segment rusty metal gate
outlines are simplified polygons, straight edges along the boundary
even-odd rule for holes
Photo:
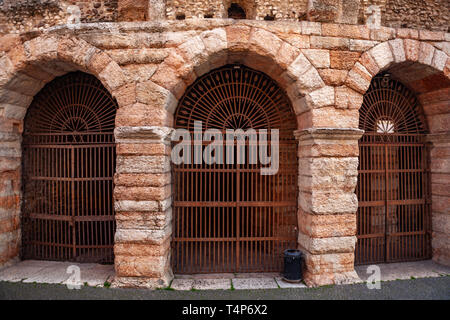
[[[23,192],[22,215],[23,235],[22,258],[27,259],[58,260],[82,262],[113,263],[113,243],[115,228],[113,196],[113,176],[115,168],[115,146],[113,132],[117,105],[111,96],[95,77],[77,71],[56,79],[44,87],[34,99],[25,118],[23,146]]]
[[[235,159],[234,163],[193,164],[194,150],[190,153],[191,164],[173,165],[174,185],[172,264],[175,273],[252,272],[280,271],[282,267],[282,253],[285,248],[296,248],[297,236],[297,147],[293,132],[296,127],[296,120],[287,97],[273,81],[264,74],[242,66],[231,65],[215,70],[197,80],[187,91],[180,102],[175,119],[176,128],[186,129],[193,134],[195,121],[202,121],[201,133],[213,128],[223,133],[228,129],[279,129],[279,169],[276,175],[261,175],[262,163],[251,164],[249,150],[254,144],[248,140],[243,148],[239,147],[237,141],[232,142],[230,149],[222,148],[216,149],[218,155]],[[245,163],[238,163],[237,158],[242,155]],[[202,143],[202,153],[206,148],[209,143]],[[269,137],[267,147],[271,146]]]
[[[360,126],[365,132],[359,143],[360,154],[358,184],[356,192],[359,202],[357,217],[357,243],[355,257],[355,264],[408,261],[431,258],[431,206],[428,146],[425,142],[424,127],[418,102],[413,94],[399,82],[392,79],[387,75],[375,77],[364,99],[363,105],[360,110]]]

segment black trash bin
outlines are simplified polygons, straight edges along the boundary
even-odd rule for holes
[[[288,249],[284,251],[284,269],[283,280],[296,283],[302,281],[302,252],[299,250],[292,249]]]

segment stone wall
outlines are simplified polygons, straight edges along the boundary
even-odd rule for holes
[[[228,18],[228,9],[232,3],[236,3],[246,11],[247,19],[295,21],[301,20],[344,23],[349,24],[365,24],[367,19],[366,9],[374,4],[379,6],[382,14],[382,25],[392,27],[403,27],[447,31],[450,17],[450,2],[446,0],[341,0],[275,0],[271,1],[255,0],[204,0],[200,1],[192,0],[40,0],[1,0],[0,5],[0,33],[36,31],[45,29],[49,27],[66,23],[69,16],[66,9],[71,5],[77,5],[80,9],[80,22],[144,21],[166,19],[173,20],[178,19]]]
[[[423,29],[448,31],[450,23],[450,2],[446,0],[362,0],[358,22],[360,23],[364,23],[367,17],[366,10],[370,5],[376,5],[380,7],[382,15],[382,26],[397,27]]]
[[[70,14],[66,9],[71,5],[75,5],[79,7],[80,11],[80,21],[85,23],[88,22],[101,22],[116,21],[118,12],[117,8],[118,0],[63,0],[2,0],[0,3],[0,33],[20,33],[45,29],[56,25],[65,24]]]
[[[269,2],[261,0],[240,0],[236,1],[226,0],[205,0],[201,1],[189,0],[184,1],[172,0],[167,0],[167,15],[168,19],[174,19],[178,16],[184,15],[187,18],[228,18],[227,11],[232,2],[241,6],[247,12],[247,19],[263,20],[265,18],[273,18],[277,20],[305,20],[307,11],[307,0],[274,0]]]
[[[204,19],[196,20],[114,24],[115,28],[106,28],[101,24],[83,24],[76,28],[61,28],[36,33],[25,37],[9,33],[0,38],[0,266],[17,258],[20,246],[20,194],[21,136],[25,113],[34,95],[49,81],[55,77],[74,70],[89,72],[99,78],[117,100],[119,107],[116,118],[117,163],[115,181],[115,201],[117,228],[115,243],[116,285],[154,287],[166,286],[172,277],[170,266],[170,248],[172,211],[171,182],[168,137],[173,125],[173,114],[180,98],[196,78],[215,68],[231,63],[241,63],[266,73],[284,89],[292,103],[298,123],[299,188],[298,207],[299,232],[298,245],[306,256],[305,278],[309,286],[352,281],[356,276],[353,269],[355,244],[357,199],[355,193],[358,157],[357,141],[362,132],[358,129],[359,107],[372,78],[381,71],[388,70],[422,97],[431,132],[442,135],[436,145],[432,176],[435,260],[446,262],[449,255],[447,194],[448,160],[448,93],[450,73],[450,33],[384,27],[374,30],[365,26],[299,21],[292,22]],[[425,104],[427,95],[440,98]],[[442,95],[432,94],[439,89]]]

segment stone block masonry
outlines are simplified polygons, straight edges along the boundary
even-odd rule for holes
[[[387,70],[415,92],[421,102],[428,129],[432,151],[431,176],[433,211],[433,257],[437,262],[449,264],[449,257],[448,170],[450,35],[446,32],[384,27],[374,30],[362,25],[309,21],[265,21],[200,18],[181,21],[171,18],[165,21],[90,23],[83,23],[75,28],[69,26],[43,27],[30,34],[19,28],[0,35],[0,268],[19,259],[21,236],[21,172],[23,119],[33,98],[46,83],[61,75],[77,70],[95,75],[118,102],[119,108],[116,115],[115,132],[117,158],[114,189],[117,231],[115,237],[115,286],[166,287],[173,277],[171,265],[172,209],[172,184],[169,137],[173,129],[173,115],[184,92],[197,78],[216,68],[229,64],[239,63],[267,74],[287,93],[297,120],[298,162],[298,246],[306,255],[305,279],[309,286],[349,282],[355,279],[354,264],[357,200],[355,192],[358,170],[359,109],[373,77]]]
[[[2,0],[0,4],[0,33],[19,33],[46,29],[53,26],[66,24],[71,14],[67,7],[75,5],[80,9],[80,20],[85,23],[102,22],[137,21],[155,21],[183,19],[220,19],[228,17],[228,10],[232,3],[238,5],[245,11],[247,19],[254,20],[299,21],[313,21],[363,25],[367,22],[368,16],[367,9],[374,4],[380,8],[382,26],[400,28],[410,28],[443,31],[448,31],[450,12],[450,3],[446,0],[432,0],[428,1],[414,0],[304,0],[274,0],[270,1],[254,0],[167,0],[95,0],[91,1],[83,0]]]

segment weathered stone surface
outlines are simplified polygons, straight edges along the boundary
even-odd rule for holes
[[[112,93],[113,96],[116,100],[119,106],[119,107],[128,106],[136,102],[136,85],[133,83],[129,83],[119,88]]]
[[[139,201],[150,200],[163,200],[168,198],[172,195],[170,186],[158,187],[142,187],[116,186],[114,190],[114,195],[116,200],[134,200]]]
[[[126,83],[126,79],[123,70],[114,62],[110,62],[103,70],[98,76],[101,81],[112,91],[120,87]]]
[[[170,157],[158,155],[154,156],[149,156],[117,156],[117,166],[116,173],[162,173],[170,171]]]
[[[248,46],[250,35],[251,28],[247,26],[239,25],[234,25],[232,26],[228,26],[225,28],[227,36],[227,40],[228,48],[232,50],[237,50],[241,51],[245,49],[243,48],[248,48]]]
[[[160,142],[169,141],[172,133],[173,129],[169,127],[155,126],[139,126],[135,127],[129,126],[124,126],[122,127],[116,127],[114,131],[115,133],[115,137],[117,142],[122,142],[129,143],[131,139],[131,141],[136,142],[136,140],[143,142],[144,141],[155,143],[156,142]]]
[[[146,288],[150,289],[163,288],[168,287],[168,286],[173,278],[173,275],[170,273],[165,273],[161,276],[156,278],[140,277],[133,277],[135,276],[127,277],[123,277],[115,276],[114,280],[111,285],[111,287],[136,288]]]
[[[299,210],[299,229],[303,234],[313,238],[323,238],[344,237],[348,237],[356,235],[356,224],[357,220],[355,214],[329,215],[313,215],[305,213]]]
[[[411,29],[405,28],[398,28],[397,31],[397,37],[399,38],[414,39],[418,39],[419,35],[419,34],[418,30]]]
[[[170,148],[167,144],[161,143],[121,143],[116,145],[116,150],[117,154],[124,155],[170,155]]]
[[[359,63],[356,63],[354,68],[348,73],[348,76],[346,81],[345,84],[349,87],[360,93],[364,94],[369,87],[372,76],[371,75],[364,66]]]
[[[132,49],[127,49],[113,49],[105,51],[115,62],[121,66],[137,64],[137,65],[144,64],[157,64],[162,62],[167,57],[168,53],[167,49],[152,48]]]
[[[28,41],[24,43],[24,46],[27,57],[29,60],[44,61],[55,60],[57,59],[58,49],[59,42],[58,42],[57,38],[51,37],[42,37],[40,38],[36,38]]]
[[[366,26],[360,25],[340,24],[336,24],[322,23],[322,35],[325,36],[342,37],[346,37],[354,39],[370,39],[370,29]]]
[[[352,51],[356,51],[363,52],[373,47],[379,43],[378,41],[364,40],[350,39],[349,48]]]
[[[354,65],[359,58],[361,54],[357,52],[345,51],[332,50],[330,53],[331,68],[339,69],[343,69],[350,70]]]
[[[404,42],[406,59],[410,61],[417,61],[419,56],[419,52],[420,42],[419,42],[415,40],[405,39]]]
[[[311,66],[308,70],[299,77],[295,84],[301,94],[305,94],[307,93],[323,87],[325,85],[319,74],[315,68]]]
[[[356,238],[355,236],[343,237],[319,238],[313,238],[308,235],[303,234],[299,231],[298,238],[298,242],[300,246],[312,254],[320,254],[343,253],[353,253],[355,249]]]
[[[168,127],[172,126],[173,122],[173,115],[165,109],[161,108],[158,106],[143,104],[141,102],[118,109],[116,116],[116,126],[125,126],[125,125],[137,127],[141,127],[158,126],[162,127],[166,126]]]
[[[127,243],[153,245],[160,245],[166,242],[170,238],[172,230],[170,224],[163,229],[150,230],[130,229],[117,229],[115,236],[115,243]]]
[[[120,255],[115,258],[115,264],[116,276],[120,277],[124,276],[143,277],[158,278],[163,276],[166,272],[165,267],[168,262],[167,257],[155,256],[126,256]]]
[[[325,107],[313,109],[308,112],[303,113],[297,117],[298,127],[300,129],[304,129],[313,127],[318,128],[358,128],[358,114],[359,114],[357,109],[339,109],[331,106],[329,107]]]
[[[378,74],[380,70],[380,67],[370,53],[370,51],[368,52],[366,52],[361,55],[360,62],[372,76],[374,76]]]
[[[151,78],[152,81],[164,88],[168,90],[178,99],[182,96],[186,88],[186,85],[182,79],[178,76],[178,71],[169,65],[165,62],[160,64],[157,70]]]
[[[311,68],[311,64],[307,58],[301,52],[288,68],[287,70],[287,74],[291,79],[295,80],[299,78],[302,75],[309,69]]]
[[[117,229],[149,230],[162,230],[166,228],[168,224],[172,223],[172,211],[173,210],[169,209],[163,212],[130,212],[126,211],[122,212],[116,212],[115,218],[116,216]]]
[[[275,57],[283,42],[274,34],[263,29],[253,28],[250,37],[249,41],[250,49],[252,49],[256,52],[266,55],[270,57]]]
[[[432,61],[434,54],[435,48],[431,45],[427,43],[421,42],[420,44],[419,53],[418,62],[426,65],[430,65]]]
[[[340,86],[342,87],[337,87],[335,88],[336,92],[336,107],[339,108],[359,109],[362,105],[363,101],[363,95],[345,86]]]
[[[160,245],[153,245],[138,243],[117,243],[114,247],[114,251],[115,255],[122,256],[130,256],[153,257],[157,257],[162,255],[166,255],[170,246],[170,241],[166,241]]]
[[[391,48],[394,59],[394,60],[396,63],[400,63],[406,60],[405,52],[404,48],[404,44],[402,40],[401,39],[398,39],[394,40],[388,41]]]
[[[139,102],[147,104],[153,107],[161,108],[173,113],[175,110],[177,103],[176,99],[171,92],[160,86],[151,81],[147,81],[142,83],[138,83],[136,86],[136,97]]]
[[[330,86],[324,86],[322,88],[309,93],[306,96],[306,103],[308,104],[309,108],[318,108],[333,105],[335,104],[335,95],[334,88]]]
[[[394,28],[383,27],[379,27],[381,28],[371,29],[370,40],[382,41],[386,41],[394,38],[396,32]]]
[[[343,84],[347,76],[348,72],[347,70],[329,69],[320,69],[318,71],[321,77],[326,85],[337,86],[339,86]]]
[[[435,50],[431,65],[436,69],[440,71],[443,71],[448,60],[448,55],[442,51],[440,50]]]
[[[114,179],[115,185],[132,186],[153,186],[157,187],[164,186],[170,183],[171,179],[170,171],[169,173],[155,174],[142,173],[134,174],[116,174]]]
[[[311,62],[314,67],[319,68],[326,68],[330,67],[330,54],[328,50],[316,49],[304,49],[306,50],[302,50],[307,59]]]
[[[77,41],[73,39],[67,38],[59,41],[57,50],[57,54],[60,59],[74,64],[83,70],[87,70],[87,65],[91,58],[96,52],[96,48],[81,40]]]
[[[350,40],[347,38],[325,37],[315,36],[311,36],[311,48],[327,49],[334,50],[348,50],[350,47]]]
[[[380,69],[382,70],[388,67],[394,60],[394,58],[392,54],[391,49],[388,42],[384,42],[376,46],[370,50],[370,53],[374,60],[377,64]]]
[[[353,214],[356,212],[358,205],[356,194],[352,192],[339,192],[313,191],[311,192],[300,192],[299,197],[299,204],[302,209],[306,212],[313,214]]]
[[[149,1],[143,0],[132,1],[128,0],[119,0],[118,3],[118,17],[119,21],[146,21],[148,14],[148,9]]]
[[[299,161],[299,187],[300,191],[309,192],[314,192],[317,190],[321,192],[349,193],[353,192],[356,186],[357,178],[357,173],[358,159],[356,158],[301,158]]]
[[[445,33],[443,32],[435,31],[423,30],[419,30],[419,39],[422,40],[430,40],[435,41],[444,40],[445,38]]]
[[[299,148],[298,155],[300,158],[317,157],[357,157],[359,153],[358,145],[357,145],[356,141],[346,140],[318,140],[320,141],[301,142],[301,148]],[[302,167],[302,174],[304,172]]]
[[[301,51],[297,48],[286,42],[283,42],[275,58],[276,63],[280,65],[281,68],[286,69],[298,56],[300,52]]]
[[[219,28],[221,29],[215,29],[210,31],[206,31],[201,34],[201,38],[204,44],[206,49],[210,54],[213,53],[219,52],[226,49],[227,47],[227,34],[224,28]]]
[[[306,273],[304,279],[308,286],[318,286],[326,284],[337,284],[352,283],[355,281],[360,280],[354,270],[354,260],[353,253],[343,253],[327,254],[315,255],[306,253],[305,258]]]

